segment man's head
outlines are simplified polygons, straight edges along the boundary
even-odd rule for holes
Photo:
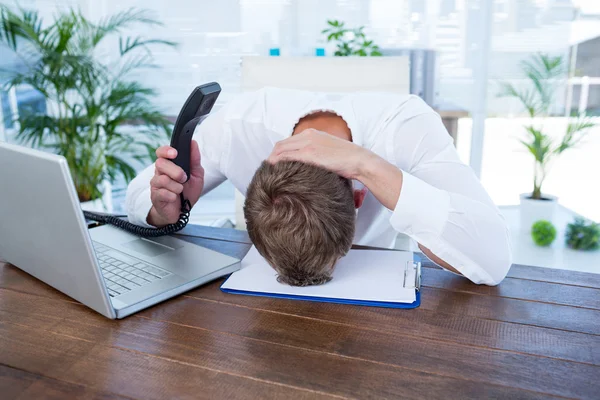
[[[355,228],[355,204],[352,186],[350,181],[322,168],[295,161],[281,161],[274,164],[264,161],[256,172],[248,188],[244,208],[244,212],[249,236],[259,252],[277,272],[279,281],[294,286],[302,286],[322,284],[330,280],[334,265],[340,257],[344,256],[351,247]]]

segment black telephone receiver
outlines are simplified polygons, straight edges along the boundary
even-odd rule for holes
[[[221,91],[220,84],[213,82],[195,88],[186,101],[177,118],[172,135],[170,146],[178,150],[177,156],[173,162],[182,168],[186,174],[188,181],[190,174],[190,164],[191,142],[196,126],[210,113]]]
[[[192,91],[181,110],[176,120],[171,138],[170,146],[177,150],[177,155],[173,162],[184,170],[188,181],[189,180],[191,168],[190,164],[191,142],[196,127],[211,111],[221,91],[220,85],[214,81],[197,87]],[[187,225],[191,208],[190,202],[180,194],[181,206],[181,214],[178,222],[161,228],[148,228],[135,225],[114,215],[95,213],[87,211],[83,211],[85,218],[102,223],[108,223],[140,236],[147,237],[154,237],[166,235],[179,231]]]

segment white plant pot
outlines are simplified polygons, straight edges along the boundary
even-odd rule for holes
[[[520,224],[521,230],[530,231],[533,224],[540,220],[547,220],[554,224],[554,218],[556,213],[558,202],[558,198],[554,196],[543,194],[544,200],[530,199],[531,193],[524,193],[520,195]]]
[[[112,186],[109,181],[104,181],[102,184],[102,190],[103,194],[102,197],[94,200],[81,203],[81,208],[87,211],[98,212],[113,213],[112,194]]]

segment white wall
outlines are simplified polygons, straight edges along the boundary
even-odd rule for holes
[[[180,45],[179,50],[166,50],[155,53],[156,61],[162,68],[144,73],[140,79],[157,87],[162,95],[161,101],[168,113],[175,114],[193,86],[205,82],[215,80],[224,88],[220,102],[224,102],[240,91],[240,57],[246,55],[267,55],[270,47],[281,47],[282,54],[313,55],[316,47],[323,47],[321,30],[326,27],[326,19],[337,19],[345,21],[349,27],[366,26],[366,33],[382,47],[429,47],[439,52],[439,94],[444,100],[469,108],[476,101],[469,90],[465,90],[472,75],[473,46],[470,44],[477,35],[476,23],[479,17],[476,1],[445,2],[441,9],[439,0],[162,0],[22,0],[19,4],[50,9],[53,5],[78,4],[92,18],[101,18],[113,13],[133,7],[149,9],[165,24],[165,28],[151,28],[137,33],[178,41]],[[551,3],[516,2],[510,9],[495,13],[492,46],[490,79],[517,78],[518,62],[537,50],[563,53],[568,49],[570,32],[574,29],[571,22],[553,22],[547,18],[540,22],[530,21],[526,28],[506,22],[512,19],[524,20],[538,6],[541,14],[558,16]],[[512,105],[496,99],[492,90],[489,104],[491,113],[513,111]],[[444,29],[449,24],[457,28],[449,32]],[[455,8],[447,11],[449,5]]]
[[[483,164],[481,179],[483,184],[498,205],[518,204],[519,193],[531,192],[533,183],[533,157],[517,139],[527,137],[522,127],[530,120],[523,118],[487,118],[486,123],[486,133],[484,145]],[[565,151],[553,166],[543,186],[543,192],[559,196],[559,203],[593,220],[600,221],[600,125],[593,128],[579,147]],[[459,119],[458,149],[462,160],[468,163],[471,126],[471,119]],[[565,118],[551,118],[546,120],[544,130],[552,137],[556,139],[562,136],[567,123]],[[600,118],[594,118],[595,123],[600,124]]]

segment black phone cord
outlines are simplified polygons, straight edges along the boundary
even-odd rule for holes
[[[84,218],[98,222],[112,225],[139,236],[146,237],[157,237],[171,234],[181,230],[188,224],[191,210],[191,204],[188,200],[184,198],[182,193],[180,194],[181,206],[181,213],[179,219],[176,223],[159,228],[149,228],[136,225],[113,215],[96,213],[83,210]]]

